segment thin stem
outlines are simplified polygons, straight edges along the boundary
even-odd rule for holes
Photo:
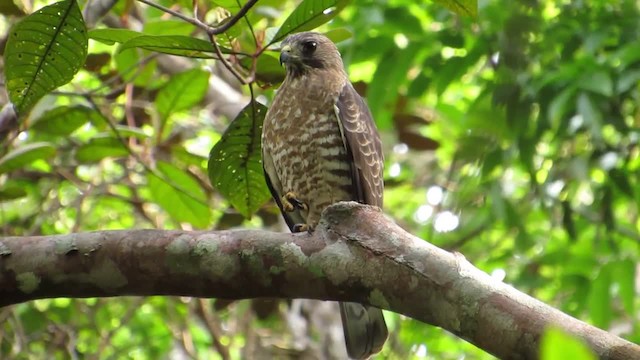
[[[189,17],[178,12],[158,4],[152,2],[147,0],[136,0],[138,1],[167,13],[179,18],[197,27],[198,27],[207,32],[209,32],[211,27],[204,23],[196,19]]]
[[[245,4],[239,11],[239,12],[232,17],[225,23],[217,27],[212,27],[207,31],[211,35],[216,35],[222,33],[226,31],[238,22],[241,18],[245,16],[250,9],[256,4],[258,0],[248,0]]]
[[[216,41],[214,34],[209,34],[210,41],[214,47],[214,49],[220,61],[223,65],[241,84],[245,85],[253,81],[252,77],[246,80],[243,75],[238,72],[224,57],[219,46]]]
[[[192,18],[158,4],[152,2],[148,0],[136,0],[158,9],[181,19],[202,29],[210,35],[217,35],[226,31],[237,23],[241,18],[245,16],[250,9],[256,4],[258,0],[250,0],[241,8],[237,14],[236,14],[223,24],[217,27],[213,27],[201,21],[196,17]]]

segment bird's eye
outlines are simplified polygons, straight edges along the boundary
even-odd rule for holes
[[[303,44],[303,51],[305,55],[310,55],[316,50],[317,44],[315,41],[308,41],[304,43]]]

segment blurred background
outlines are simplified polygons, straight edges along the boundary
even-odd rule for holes
[[[640,2],[635,0],[563,1],[559,0],[479,1],[477,18],[467,16],[450,1],[355,1],[347,1],[335,18],[315,30],[329,33],[337,42],[351,78],[359,92],[366,97],[383,139],[386,160],[385,212],[408,231],[444,249],[459,252],[483,271],[573,316],[635,342],[640,342],[638,289],[640,176]],[[216,39],[236,52],[228,61],[241,75],[255,75],[251,92],[216,60],[169,55],[139,48],[123,49],[90,31],[88,61],[72,81],[41,100],[27,117],[18,121],[12,116],[3,79],[0,94],[0,222],[2,236],[47,235],[110,229],[225,229],[243,227],[285,231],[278,210],[259,185],[254,205],[243,208],[233,207],[224,192],[212,186],[207,175],[208,153],[252,97],[268,106],[283,75],[275,51],[260,49],[300,2],[263,0],[250,10],[247,17]],[[223,301],[174,297],[126,298],[100,299],[46,299],[0,309],[0,359],[320,359],[344,357],[339,316],[331,303],[302,300]],[[443,330],[387,312],[390,340],[376,359],[490,359],[494,358]],[[196,27],[137,1],[79,1],[88,29],[129,29],[151,35],[186,35],[206,39]],[[3,53],[10,27],[30,13],[54,1],[9,0],[0,5],[0,49]],[[244,1],[200,1],[200,15],[210,23],[225,21]],[[155,2],[193,17],[191,0]],[[255,69],[247,55],[260,52]]]

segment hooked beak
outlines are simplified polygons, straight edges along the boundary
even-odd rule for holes
[[[289,62],[291,59],[292,58],[291,51],[292,50],[290,45],[284,45],[281,49],[279,60],[281,66],[285,63]]]

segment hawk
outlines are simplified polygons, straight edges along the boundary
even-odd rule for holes
[[[313,231],[319,221],[322,211],[331,204],[341,201],[353,201],[383,207],[383,158],[381,141],[368,107],[349,81],[338,49],[326,36],[311,32],[304,32],[288,36],[282,43],[280,62],[285,64],[286,76],[265,117],[262,138],[263,164],[267,184],[288,225],[292,232]],[[351,358],[363,359],[381,350],[388,332],[381,309],[356,303],[340,303],[347,352]]]

